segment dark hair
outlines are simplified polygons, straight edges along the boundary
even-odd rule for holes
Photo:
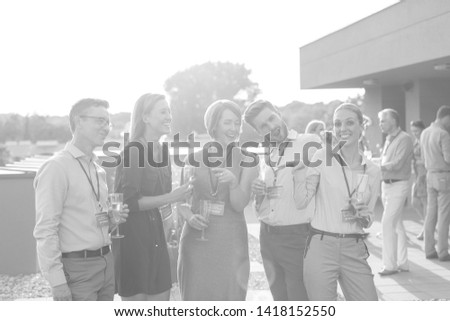
[[[255,130],[256,129],[254,125],[253,120],[260,114],[263,109],[268,108],[276,113],[280,115],[279,111],[273,104],[268,101],[264,100],[258,100],[253,102],[248,106],[244,112],[244,118],[245,122],[252,126]]]
[[[378,114],[378,116],[380,116],[386,113],[388,113],[395,121],[397,126],[400,126],[400,117],[397,111],[393,109],[389,108],[388,108],[381,110]]]
[[[417,121],[412,121],[410,122],[410,126],[415,127],[416,127],[422,130],[425,129],[425,126],[422,120],[415,120]]]
[[[440,107],[437,113],[437,119],[441,119],[449,115],[450,115],[450,106],[444,105]]]
[[[130,141],[136,141],[140,139],[144,135],[145,131],[145,124],[143,120],[143,116],[151,112],[154,107],[158,101],[165,99],[165,96],[160,94],[154,94],[148,93],[143,95],[136,101],[135,106],[133,112],[131,116],[130,135]]]
[[[90,98],[85,98],[80,100],[72,106],[72,107],[69,114],[70,128],[72,133],[74,133],[76,126],[75,121],[75,117],[79,116],[87,109],[91,107],[103,107],[107,109],[109,108],[109,103],[105,100]]]
[[[356,114],[357,117],[360,124],[361,125],[363,125],[365,121],[363,115],[363,114],[360,108],[354,104],[350,103],[343,103],[337,107],[334,112],[334,116],[338,111],[343,110],[347,110],[351,111]]]

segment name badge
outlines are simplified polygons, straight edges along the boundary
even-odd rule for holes
[[[355,220],[357,212],[355,207],[351,203],[346,207],[341,210],[342,218],[342,220],[345,222],[349,222]]]
[[[163,220],[165,220],[171,216],[172,214],[172,208],[171,204],[167,204],[160,207],[159,206],[159,211]]]
[[[222,216],[224,215],[224,209],[225,203],[221,201],[214,201],[206,200],[205,203],[206,210],[209,215]]]
[[[276,199],[280,199],[283,191],[283,186],[281,185],[278,185],[274,186],[268,186],[266,190],[268,199],[271,200]]]
[[[104,212],[99,212],[95,214],[96,219],[97,223],[97,226],[100,227],[100,228],[109,226],[109,216],[107,211],[102,211]]]

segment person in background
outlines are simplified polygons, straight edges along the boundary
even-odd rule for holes
[[[382,186],[382,200],[384,208],[382,219],[382,233],[383,237],[382,252],[383,269],[378,273],[382,276],[392,275],[400,271],[405,272],[409,271],[407,251],[407,238],[402,217],[406,200],[410,191],[409,181],[411,174],[411,165],[413,153],[413,142],[411,137],[401,129],[399,123],[400,119],[397,111],[390,109],[384,109],[378,113],[379,123],[382,132],[387,135],[381,158]]]
[[[200,151],[188,156],[187,160],[193,159],[200,164],[195,168],[191,181],[193,188],[192,204],[178,204],[179,212],[185,220],[180,243],[180,252],[178,264],[178,276],[182,300],[212,301],[240,301],[246,298],[250,267],[249,258],[247,226],[245,221],[244,210],[250,199],[250,186],[257,173],[257,167],[241,167],[241,161],[248,161],[256,157],[233,145],[239,140],[242,122],[242,117],[239,105],[229,100],[217,100],[207,108],[204,118],[205,127],[212,140]],[[205,156],[213,155],[207,158],[211,163],[204,162]],[[219,166],[212,166],[216,162],[220,162]],[[207,213],[208,219],[201,215]]]
[[[303,255],[309,230],[309,224],[313,211],[314,204],[303,210],[296,210],[293,195],[293,179],[291,168],[287,166],[289,162],[295,161],[296,154],[301,153],[306,144],[312,144],[311,153],[323,146],[319,136],[312,134],[299,134],[293,130],[288,130],[286,123],[282,119],[280,113],[270,102],[263,100],[258,100],[248,106],[244,115],[245,121],[255,129],[263,138],[270,134],[270,142],[275,144],[271,151],[265,156],[266,160],[260,177],[254,180],[252,184],[252,191],[255,196],[255,208],[260,224],[260,244],[261,254],[266,275],[269,282],[271,292],[274,300],[279,301],[293,300],[298,301],[307,301],[308,297],[304,283],[303,272]]]
[[[37,242],[37,256],[42,273],[51,286],[54,300],[97,301],[114,300],[114,272],[113,257],[110,251],[110,233],[115,226],[110,219],[107,202],[108,192],[105,170],[97,163],[98,159],[93,152],[96,147],[102,146],[110,130],[110,123],[108,109],[109,103],[104,100],[87,98],[79,101],[72,107],[69,116],[72,139],[63,150],[52,157],[42,165],[36,175],[34,182],[36,201],[36,224],[33,232]],[[121,213],[121,223],[125,221],[128,211],[126,205]]]
[[[124,203],[129,205],[130,213],[129,218],[120,230],[125,238],[113,241],[113,251],[115,255],[116,278],[117,290],[123,301],[146,301],[169,300],[172,284],[170,262],[162,219],[171,215],[171,204],[181,200],[190,195],[191,189],[188,184],[183,185],[172,191],[172,175],[170,158],[168,156],[168,150],[164,150],[159,142],[161,137],[170,133],[172,117],[170,108],[167,101],[163,95],[147,93],[143,95],[137,100],[132,114],[130,141],[121,155],[121,165],[117,168],[115,182],[115,191],[124,194]]]
[[[325,148],[316,152],[307,169],[303,162],[293,169],[294,181],[294,196],[296,207],[300,209],[306,208],[313,198],[316,205],[314,215],[311,222],[311,229],[304,255],[304,278],[307,291],[310,300],[337,300],[337,283],[339,282],[346,300],[378,300],[373,278],[373,274],[367,260],[369,253],[364,241],[364,228],[369,228],[373,221],[373,210],[379,194],[381,173],[378,167],[363,155],[359,147],[359,142],[363,129],[363,117],[360,109],[354,104],[344,103],[335,110],[333,119],[334,125],[334,131],[337,141],[346,141],[338,157],[333,157],[331,165],[327,164],[327,152]]]
[[[424,227],[424,232],[425,254],[427,259],[434,259],[438,258],[441,261],[450,261],[450,256],[448,252],[448,242],[450,218],[450,106],[443,106],[440,107],[437,113],[436,120],[427,128],[422,132],[421,141],[422,154],[427,172],[427,212]],[[434,236],[436,228],[436,223],[438,232],[437,249]]]
[[[413,172],[415,176],[415,180],[412,187],[411,204],[415,210],[419,213],[420,216],[425,222],[427,203],[426,171],[422,157],[420,142],[420,137],[422,132],[425,128],[424,123],[420,120],[417,121],[412,121],[410,124],[410,129],[412,134],[414,138],[413,153],[412,166]],[[424,232],[423,227],[417,237],[418,240],[424,240]]]
[[[313,134],[318,135],[321,140],[323,141],[325,136],[324,135],[326,129],[326,125],[323,121],[319,120],[311,120],[307,125],[305,130],[305,134]]]

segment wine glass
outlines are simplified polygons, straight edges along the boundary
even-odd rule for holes
[[[195,173],[195,169],[193,166],[189,165],[185,165],[183,169],[183,184],[190,183],[188,184],[192,184],[194,177]],[[186,205],[190,208],[191,208],[192,204],[193,196],[191,193],[191,196],[187,197],[185,204]]]
[[[123,193],[113,193],[108,196],[110,208],[112,212],[112,217],[114,222],[117,226],[116,229],[116,233],[111,236],[113,238],[122,238],[125,236],[120,234],[119,229],[119,225],[121,218],[120,212],[122,211],[123,207]]]
[[[200,203],[200,214],[207,222],[209,219],[209,213],[210,209],[209,206],[209,202],[205,200],[201,200]],[[197,238],[197,240],[202,241],[208,241],[208,240],[205,236],[205,228],[201,230],[201,237],[199,238]]]

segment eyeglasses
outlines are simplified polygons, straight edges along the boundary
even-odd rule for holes
[[[95,122],[99,127],[103,127],[107,125],[109,127],[111,127],[112,126],[109,119],[102,117],[91,116],[83,115],[78,116],[81,118],[86,118],[93,119]]]

